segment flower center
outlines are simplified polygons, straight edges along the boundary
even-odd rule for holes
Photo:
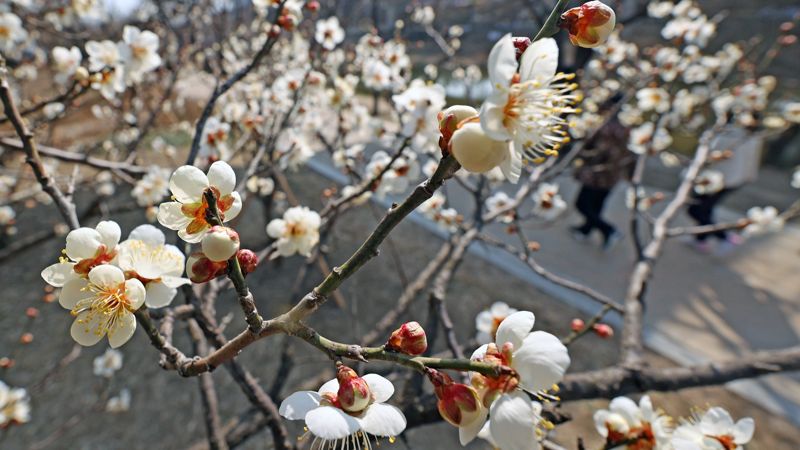
[[[724,435],[720,436],[708,436],[718,441],[722,445],[725,450],[733,450],[737,448],[737,444],[734,441],[734,437],[731,435]]]
[[[11,38],[10,37],[10,31],[8,27],[4,26],[0,26],[0,38],[7,39]]]
[[[73,268],[74,272],[81,275],[87,275],[91,269],[97,266],[108,263],[115,258],[117,254],[117,250],[107,251],[107,246],[102,244],[101,244],[93,257],[84,259],[74,265]]]
[[[209,210],[209,205],[206,196],[203,194],[201,202],[182,204],[181,209],[184,216],[194,218],[187,227],[185,231],[189,234],[195,234],[211,226],[207,217]],[[220,221],[224,222],[225,216],[225,212],[231,208],[234,202],[233,195],[228,195],[221,197],[219,190],[213,186],[208,187],[212,192],[217,204],[217,209]]]
[[[94,294],[93,296],[79,301],[71,311],[72,316],[77,316],[85,312],[87,313],[76,321],[86,327],[86,332],[92,332],[100,336],[107,334],[112,334],[117,320],[122,316],[135,311],[125,293],[125,282],[113,286],[100,286],[90,283],[86,288]],[[92,325],[96,328],[91,329]]]

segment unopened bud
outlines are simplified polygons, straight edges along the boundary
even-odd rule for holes
[[[439,146],[444,155],[448,151],[449,143],[453,134],[457,129],[460,122],[478,115],[478,111],[473,107],[465,105],[454,105],[438,113],[437,117],[441,136],[439,142]]]
[[[29,344],[33,341],[34,337],[32,333],[26,332],[21,335],[20,339],[20,343],[23,344]]]
[[[508,142],[497,141],[486,136],[479,122],[469,122],[464,124],[457,130],[453,134],[449,144],[450,152],[466,171],[476,173],[484,173],[496,167],[509,157]]]
[[[88,79],[90,75],[88,71],[85,67],[79,66],[76,70],[74,74],[75,81],[76,80],[80,82],[80,81],[84,81]]]
[[[571,330],[574,332],[578,332],[582,330],[585,326],[585,322],[582,319],[578,318],[574,318],[571,322]]]
[[[603,323],[593,325],[593,330],[599,337],[604,338],[609,338],[613,336],[614,332],[612,327]]]
[[[33,307],[28,307],[26,310],[26,315],[27,317],[33,319],[39,316],[39,311],[37,308]]]
[[[413,321],[404,324],[392,333],[390,338],[386,345],[387,349],[414,356],[423,354],[427,348],[427,340],[425,332],[421,325],[417,321]]]
[[[219,262],[226,261],[232,257],[239,249],[240,243],[238,233],[231,228],[222,226],[213,226],[207,234],[203,238],[201,242],[202,252],[212,261]]]
[[[251,273],[256,269],[258,262],[258,257],[252,250],[246,249],[242,249],[237,252],[237,259],[240,265],[241,269],[244,275]]]
[[[525,51],[532,43],[531,39],[527,37],[513,37],[512,42],[515,48],[517,61],[519,61],[522,55]]]
[[[217,262],[209,260],[203,252],[196,252],[187,257],[186,272],[191,281],[195,283],[203,283],[215,278],[221,274],[224,273],[227,268],[227,261]]]
[[[280,35],[281,31],[281,27],[277,25],[273,25],[269,27],[268,36],[273,39],[276,38]]]
[[[320,7],[320,4],[317,0],[313,0],[306,3],[306,7],[309,11],[314,12],[319,11]]]
[[[569,40],[575,45],[586,48],[593,48],[604,44],[613,31],[615,26],[616,19],[614,10],[600,1],[590,1],[578,7],[572,8],[563,13],[561,17],[561,27],[565,29],[569,32]]]
[[[427,369],[426,374],[433,385],[435,394],[437,397],[437,407],[442,417],[449,423],[457,427],[462,427],[470,425],[480,418],[482,405],[477,391],[473,387],[463,384],[454,382],[447,374],[431,369]]]
[[[339,365],[337,372],[337,379],[339,383],[339,388],[337,394],[338,401],[342,409],[349,412],[359,412],[365,409],[372,401],[372,395],[369,387],[366,381],[362,378],[358,376],[354,370],[344,365]]]
[[[0,357],[0,368],[7,369],[8,369],[14,366],[15,362],[13,359],[6,357]]]

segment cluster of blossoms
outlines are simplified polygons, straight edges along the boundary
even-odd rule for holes
[[[14,388],[9,386],[0,380],[0,429],[6,428],[12,425],[25,423],[30,420],[30,401],[26,390],[21,388]]]
[[[735,422],[727,411],[719,407],[713,407],[697,413],[690,419],[681,419],[677,428],[673,418],[654,408],[648,395],[644,395],[638,404],[626,397],[617,397],[610,402],[608,409],[597,410],[594,415],[594,421],[598,432],[606,441],[606,448],[633,450],[646,448],[656,450],[733,450],[742,449],[752,438],[754,430],[754,421],[750,418],[745,418]]]

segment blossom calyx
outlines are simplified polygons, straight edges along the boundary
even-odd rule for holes
[[[586,3],[578,7],[572,8],[563,13],[561,17],[561,27],[565,29],[569,32],[569,39],[575,45],[586,48],[593,48],[604,44],[613,31],[615,26],[616,17],[613,9],[601,2],[594,0]]]
[[[442,417],[449,423],[457,427],[464,427],[473,423],[483,417],[481,401],[476,390],[470,386],[463,384],[454,382],[448,374],[431,369],[426,369],[426,374],[433,385],[435,394],[437,397],[437,407]]]
[[[354,370],[344,365],[339,365],[337,369],[337,379],[339,383],[339,387],[337,393],[337,398],[342,409],[348,412],[355,413],[362,411],[372,402],[372,394],[366,380],[358,376]]]
[[[415,321],[405,323],[392,333],[386,345],[386,349],[414,356],[423,354],[427,349],[427,340],[425,332],[421,325]]]
[[[218,262],[227,261],[239,250],[240,242],[238,233],[231,228],[217,225],[212,227],[209,231],[203,238],[201,242],[202,251],[210,261]]]
[[[227,261],[216,262],[211,260],[202,252],[196,252],[188,256],[186,263],[186,273],[190,280],[195,283],[203,283],[215,278],[225,273],[227,269]]]

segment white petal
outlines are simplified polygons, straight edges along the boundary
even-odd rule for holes
[[[391,405],[380,403],[374,403],[367,408],[362,416],[357,419],[361,425],[361,429],[365,432],[375,436],[386,437],[390,437],[397,436],[405,430],[406,424],[406,419],[402,412],[396,407]]]
[[[81,227],[68,233],[66,240],[66,253],[69,258],[75,261],[87,258],[93,258],[102,242],[102,238],[96,230],[91,228]]]
[[[530,334],[524,341],[520,349],[514,352],[512,366],[520,374],[520,383],[523,388],[532,391],[536,391],[548,389],[554,384],[560,382],[570,363],[570,358],[566,348],[557,337],[542,331],[537,331]]]
[[[100,325],[99,320],[105,320],[102,314],[93,314],[92,317],[93,320],[87,323],[83,323],[91,312],[85,311],[77,316],[72,325],[70,331],[72,338],[79,344],[83,346],[90,346],[94,345],[102,339],[104,334],[97,331]]]
[[[207,176],[198,168],[193,166],[180,166],[172,175],[169,184],[170,189],[175,199],[182,203],[192,203],[200,201],[204,191],[208,187],[209,183]]]
[[[115,266],[107,264],[97,266],[90,270],[88,277],[90,282],[95,285],[103,287],[114,287],[125,281],[125,276],[121,269]]]
[[[112,348],[118,348],[127,342],[133,335],[136,329],[136,321],[135,316],[131,313],[121,314],[115,322],[113,327],[108,331],[108,339],[109,343]]]
[[[489,333],[494,325],[494,316],[492,312],[486,311],[482,311],[475,317],[475,323],[476,329],[485,332]]]
[[[488,60],[488,72],[489,78],[493,85],[493,88],[497,88],[498,83],[502,88],[507,88],[510,83],[511,79],[517,70],[516,50],[514,46],[511,33],[505,35],[495,44],[490,53]]]
[[[101,238],[101,242],[110,250],[115,248],[119,242],[121,234],[121,230],[118,224],[113,221],[102,221],[95,227]]]
[[[481,107],[479,114],[481,128],[490,139],[501,141],[510,140],[513,136],[505,125],[505,106],[508,100],[508,94],[503,92],[493,92],[484,102]]]
[[[636,425],[640,424],[640,412],[639,408],[634,401],[627,397],[616,397],[609,403],[609,410],[622,416],[629,424]]]
[[[170,304],[177,293],[177,289],[166,286],[164,283],[152,281],[148,283],[146,287],[146,305],[151,308],[158,308],[166,306]]]
[[[535,323],[535,317],[533,313],[528,311],[520,311],[506,317],[500,324],[497,330],[496,337],[496,342],[499,348],[508,342],[512,343],[515,351],[520,348],[524,339],[530,334]]]
[[[500,317],[505,317],[517,311],[517,310],[509,307],[506,303],[502,302],[495,302],[490,306],[490,311],[493,316]]]
[[[161,283],[170,288],[176,288],[185,285],[192,283],[188,278],[184,278],[176,276],[171,276],[167,275],[161,277]],[[183,261],[181,264],[181,271],[183,268]]]
[[[209,168],[207,176],[208,182],[211,185],[217,187],[221,195],[225,196],[229,194],[234,190],[236,182],[236,176],[234,171],[230,165],[223,161],[215,161]]]
[[[490,412],[490,432],[497,444],[504,450],[532,450],[540,448],[536,439],[535,427],[539,421],[530,399],[521,390],[512,393],[502,395],[492,404]]]
[[[130,302],[130,306],[134,311],[139,309],[144,304],[146,297],[146,290],[143,284],[137,279],[132,279],[125,281],[125,294]]]
[[[210,228],[211,227],[207,227],[202,230],[196,233],[192,234],[187,233],[185,229],[178,230],[178,236],[183,240],[188,243],[199,243],[202,239],[207,233]]]
[[[608,428],[606,425],[607,419],[609,415],[609,411],[604,409],[603,410],[599,410],[594,413],[593,418],[596,430],[603,438],[607,437],[608,433]]]
[[[754,419],[747,417],[749,418],[744,418],[737,421],[733,429],[733,436],[736,443],[741,445],[746,444],[752,439],[754,432]]]
[[[159,246],[165,244],[165,236],[163,232],[155,226],[148,224],[143,224],[133,229],[127,239],[134,240],[140,240],[151,246]]]
[[[378,403],[382,403],[388,400],[393,394],[395,389],[392,383],[385,378],[377,374],[367,374],[362,377],[366,382],[375,398],[374,401]]]
[[[271,237],[275,239],[281,238],[284,234],[286,230],[286,222],[282,219],[274,219],[270,221],[266,229],[267,234]]]
[[[302,391],[291,394],[288,398],[284,399],[279,408],[279,414],[283,417],[289,420],[299,420],[304,419],[307,413],[313,409],[319,407],[320,395],[312,391]]]
[[[552,77],[556,73],[558,62],[559,51],[556,43],[553,38],[544,38],[536,41],[529,46],[523,54],[520,61],[520,77],[522,81],[535,80],[546,80]]]
[[[242,203],[240,195],[238,192],[233,192],[230,194],[234,200],[231,206],[228,210],[224,212],[224,222],[228,222],[238,216],[241,211],[242,207]]]
[[[515,184],[518,182],[521,175],[523,163],[522,161],[521,154],[515,150],[509,145],[509,151],[508,156],[499,166],[503,174],[510,183]]]
[[[181,203],[175,202],[164,202],[159,205],[157,216],[158,222],[162,225],[173,230],[179,230],[186,227],[190,223],[192,219],[183,214],[181,208],[182,207]]]
[[[314,409],[308,412],[305,417],[306,425],[310,432],[316,436],[323,439],[330,440],[342,439],[360,430],[361,426],[358,420],[337,408],[329,406],[323,406]]]
[[[74,270],[74,263],[56,263],[44,269],[41,273],[42,278],[49,284],[54,287],[62,287],[68,281],[77,277],[77,275]]]
[[[712,407],[703,416],[700,422],[700,427],[705,434],[712,435],[721,435],[726,433],[729,428],[733,427],[734,423],[732,418],[728,412],[724,409],[719,407]]]
[[[327,392],[336,393],[338,392],[339,386],[338,380],[335,378],[325,383],[316,391],[320,394]]]
[[[481,408],[481,415],[472,423],[464,427],[459,427],[459,439],[462,446],[466,446],[470,442],[476,438],[479,434],[486,423],[486,418],[488,414],[488,410],[485,408]]]
[[[59,304],[66,309],[72,309],[79,301],[91,296],[91,293],[85,289],[88,283],[84,278],[73,278],[65,283],[59,295]]]
[[[488,346],[488,344],[483,344],[485,345],[482,345],[474,351],[470,358],[472,360],[477,360],[483,358],[486,353]]]

